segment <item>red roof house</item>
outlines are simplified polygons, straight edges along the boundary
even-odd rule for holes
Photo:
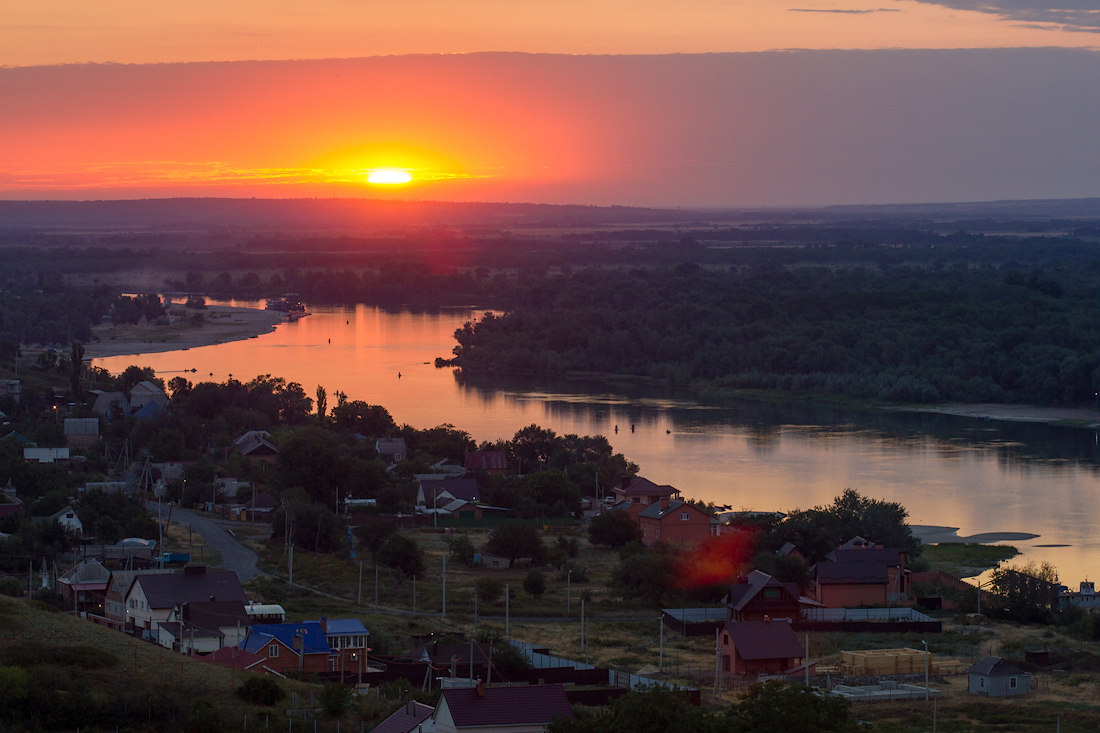
[[[669,485],[658,485],[642,477],[623,477],[620,486],[611,489],[616,502],[627,501],[633,504],[652,504],[658,502],[661,498],[670,499],[678,499],[680,491]]]
[[[659,497],[657,501],[648,505],[637,514],[637,521],[642,533],[641,543],[647,547],[657,542],[693,547],[705,541],[710,537],[717,534],[718,524],[711,516],[692,505],[680,500],[671,501],[666,497]]]
[[[896,548],[880,548],[872,545],[864,549],[839,549],[829,554],[824,561],[816,563],[812,571],[816,587],[816,599],[826,607],[835,608],[866,606],[881,606],[908,601],[910,594],[910,572],[906,568],[904,551]]]
[[[543,731],[554,720],[559,718],[572,719],[574,715],[562,685],[530,685],[495,687],[479,684],[475,687],[444,689],[435,711],[435,733],[457,733],[461,731],[479,731],[490,729],[496,733],[535,733]]]
[[[507,457],[504,451],[474,451],[465,453],[464,464],[467,471],[482,471],[494,475],[504,475],[507,471]]]
[[[762,621],[770,619],[786,619],[792,621],[799,620],[801,607],[799,591],[797,584],[780,582],[773,577],[759,570],[755,570],[747,576],[730,585],[729,590],[723,601],[729,607],[730,621]]]
[[[720,641],[722,649],[722,671],[735,674],[782,674],[802,663],[805,653],[798,641],[789,621],[781,620],[729,622],[725,624],[720,634]]]

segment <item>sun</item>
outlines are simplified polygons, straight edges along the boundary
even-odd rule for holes
[[[412,181],[412,177],[408,170],[397,168],[376,168],[368,171],[367,182],[371,184],[388,185],[396,185],[408,183]]]

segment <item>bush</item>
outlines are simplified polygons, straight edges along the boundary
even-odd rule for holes
[[[484,577],[477,580],[475,584],[476,591],[479,601],[489,603],[495,603],[499,601],[503,595],[504,589],[504,584],[500,580],[490,577]]]
[[[337,682],[327,682],[323,684],[320,696],[320,701],[326,715],[333,717],[342,717],[350,701],[352,692],[350,687]]]
[[[523,582],[524,590],[537,599],[543,595],[546,589],[546,579],[542,570],[536,568],[529,571],[526,576]]]
[[[279,685],[271,677],[253,677],[246,680],[237,690],[237,695],[244,700],[259,705],[270,706],[274,705],[285,697],[285,693]]]

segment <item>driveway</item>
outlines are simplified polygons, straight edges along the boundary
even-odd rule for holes
[[[257,569],[258,555],[225,530],[240,524],[212,518],[196,512],[171,506],[171,522],[184,526],[189,525],[203,537],[208,545],[217,550],[221,555],[224,569],[234,571],[242,583],[258,575],[266,575]],[[155,518],[157,513],[157,502],[149,502],[145,505]],[[161,518],[168,518],[169,505],[161,504]]]

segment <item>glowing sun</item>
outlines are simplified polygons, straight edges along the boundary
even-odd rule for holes
[[[379,168],[370,170],[367,177],[368,183],[386,185],[405,184],[411,182],[412,176],[407,170],[395,168]]]

